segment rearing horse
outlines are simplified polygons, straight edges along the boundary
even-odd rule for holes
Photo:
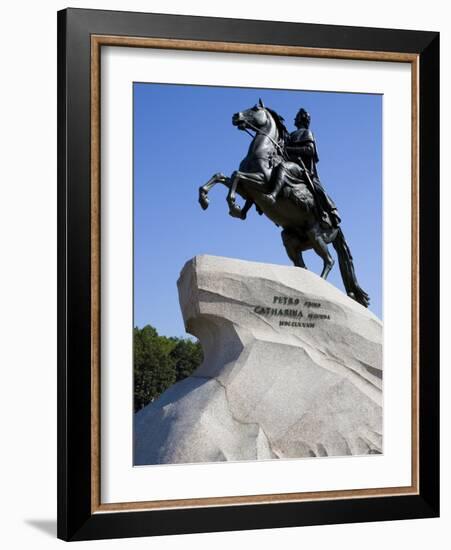
[[[306,183],[308,177],[300,166],[284,159],[284,145],[288,132],[281,117],[270,109],[266,108],[260,99],[258,106],[233,114],[232,123],[241,130],[253,130],[255,133],[246,156],[241,162],[238,170],[228,177],[221,173],[215,174],[206,184],[199,188],[199,201],[202,208],[207,210],[209,202],[208,195],[211,188],[218,183],[224,184],[229,190],[227,197],[230,215],[244,220],[250,208],[255,204],[257,211],[267,217],[278,226],[282,227],[282,238],[287,254],[296,267],[306,268],[301,252],[312,248],[324,261],[321,278],[326,279],[335,262],[328,249],[328,244],[332,243],[337,253],[342,277],[347,294],[366,308],[369,304],[369,297],[359,285],[355,275],[352,256],[341,229],[336,227],[323,227],[319,218],[314,196]],[[269,195],[273,188],[275,178],[282,178],[282,190],[274,202]],[[236,193],[246,200],[243,209],[236,204]]]

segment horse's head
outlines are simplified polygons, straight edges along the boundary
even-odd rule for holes
[[[270,116],[261,99],[260,99],[258,104],[253,107],[246,110],[235,113],[232,117],[232,124],[241,130],[250,129],[256,131],[264,128],[270,121]]]

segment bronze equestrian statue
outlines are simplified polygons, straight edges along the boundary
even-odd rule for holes
[[[232,118],[233,125],[246,132],[255,131],[246,157],[242,160],[237,171],[228,177],[221,173],[217,173],[199,189],[199,201],[202,208],[207,209],[209,203],[208,194],[211,188],[218,183],[224,184],[229,190],[227,197],[230,215],[245,220],[248,211],[254,204],[259,214],[263,214],[282,229],[282,238],[287,254],[295,266],[306,268],[302,255],[303,250],[313,249],[324,261],[321,277],[326,279],[335,262],[328,249],[328,244],[332,243],[337,253],[343,283],[348,295],[367,308],[369,304],[369,297],[357,282],[351,253],[340,227],[341,220],[335,204],[325,191],[319,179],[316,167],[318,156],[315,139],[310,129],[310,115],[302,108],[295,117],[296,131],[289,135],[282,117],[259,101],[258,105],[234,114]],[[242,208],[236,204],[236,193],[246,201]]]

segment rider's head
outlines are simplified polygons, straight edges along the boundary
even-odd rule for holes
[[[295,119],[295,125],[297,128],[306,127],[304,128],[309,128],[311,118],[310,115],[305,109],[301,108],[298,112]]]

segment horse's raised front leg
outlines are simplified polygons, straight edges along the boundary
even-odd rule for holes
[[[247,213],[254,203],[252,199],[246,199],[246,201],[244,207],[242,208],[237,205],[236,204],[234,209],[229,211],[229,214],[233,217],[240,218],[238,219],[244,220],[246,219]]]
[[[236,191],[240,176],[238,172],[234,172],[231,178],[231,182],[227,196],[227,202],[229,206],[229,214],[233,217],[242,218],[242,211],[240,207],[236,203]]]
[[[199,188],[199,202],[203,210],[207,210],[209,203],[208,194],[212,187],[213,187],[218,183],[226,183],[228,179],[223,173],[217,173],[212,176],[208,182]]]

